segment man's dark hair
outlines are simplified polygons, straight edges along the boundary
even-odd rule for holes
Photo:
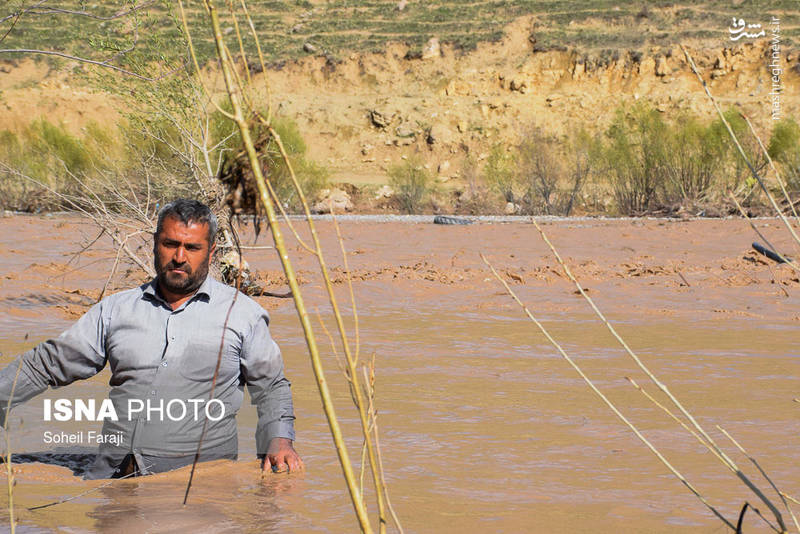
[[[172,217],[187,225],[191,223],[203,224],[207,224],[209,229],[208,237],[209,247],[213,244],[216,234],[218,226],[217,218],[213,213],[208,206],[196,200],[180,198],[173,201],[167,204],[159,211],[156,231],[154,236],[160,235],[163,227],[163,222],[166,217]]]

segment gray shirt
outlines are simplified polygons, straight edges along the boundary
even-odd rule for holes
[[[13,396],[12,407],[29,399],[51,387],[61,386],[96,375],[108,364],[111,370],[109,398],[113,404],[117,419],[105,417],[102,432],[104,436],[121,436],[120,445],[109,441],[101,444],[96,461],[87,478],[108,478],[128,454],[134,454],[141,469],[159,463],[169,468],[192,462],[205,418],[209,417],[200,459],[235,458],[238,448],[235,416],[241,406],[245,383],[258,412],[256,442],[258,454],[265,454],[271,439],[277,437],[294,439],[294,419],[290,383],[284,376],[281,354],[269,331],[269,318],[265,310],[250,298],[208,276],[196,293],[175,311],[157,293],[155,280],[140,287],[109,296],[94,306],[69,329],[56,338],[44,342],[20,356],[0,373],[0,408],[6,407],[20,360],[21,366]],[[221,345],[222,350],[213,403],[208,402]]]

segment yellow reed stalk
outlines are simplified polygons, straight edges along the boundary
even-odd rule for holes
[[[198,62],[194,45],[188,28],[188,24],[182,0],[178,0],[178,3],[184,34],[186,38],[190,54],[198,81],[204,92],[208,96],[211,103],[222,115],[231,120],[234,120],[234,116],[219,106],[211,96],[213,94],[206,85],[201,74],[201,70]],[[210,15],[208,5],[204,2],[205,11]]]
[[[640,386],[631,377],[624,377],[650,401],[658,407],[674,420],[693,436],[705,447],[717,457],[717,459],[724,463],[722,458],[711,445],[706,442],[698,433],[691,428],[682,420]],[[753,458],[750,458],[756,465],[764,476],[783,500],[783,495],[771,481],[764,471],[760,467]],[[757,509],[753,507],[754,512],[771,527],[777,531],[769,521]],[[732,441],[738,445],[733,438],[724,431],[720,426],[716,427]],[[796,523],[793,512],[789,508],[784,499],[784,504]]]
[[[247,84],[251,85],[252,83],[249,65],[247,64],[245,51],[242,37],[237,17],[234,8],[232,0],[227,0],[227,3],[232,23],[235,31],[237,43],[239,47],[240,55],[247,78]]]
[[[328,338],[331,346],[332,351],[336,360],[337,365],[344,376],[349,380],[346,369],[343,364],[336,347],[336,344],[330,332],[326,326],[320,314],[318,309],[315,308],[315,312],[317,316],[318,321],[323,331]]]
[[[800,244],[800,239],[778,205],[774,198],[767,188],[765,183],[756,171],[747,157],[738,139],[723,114],[716,100],[711,93],[705,81],[699,72],[689,52],[681,45],[680,45],[691,68],[701,83],[706,94],[713,104],[721,120],[732,139],[739,153],[745,162],[752,175],[760,185],[775,210],[794,239],[797,244]]]
[[[350,460],[338,422],[314,335],[292,264],[291,264],[273,204],[266,186],[265,181],[247,122],[243,114],[232,71],[232,61],[224,45],[216,8],[210,0],[204,0],[211,22],[215,42],[223,73],[223,77],[233,110],[233,118],[239,128],[255,180],[261,202],[265,210],[274,241],[290,287],[309,350],[313,369],[327,419],[361,531],[372,534],[372,527],[368,518],[362,495],[358,489]],[[288,158],[278,138],[276,137],[286,164],[290,165]],[[274,130],[270,128],[272,135]]]
[[[370,401],[369,407],[376,448],[378,464],[387,507],[400,534],[404,534],[404,530],[390,500],[387,485],[386,485],[379,438],[379,430],[377,420],[377,411],[374,404],[375,361],[375,354],[373,353],[369,368],[369,374],[367,374],[367,366],[363,364],[362,369],[364,374],[365,384],[365,389]]]
[[[671,418],[675,421],[694,437],[722,462],[725,462],[714,449],[696,431],[687,425],[684,421],[679,418],[667,407],[661,403],[640,386],[630,377],[625,377],[633,387],[641,393],[651,402],[667,414]]]
[[[481,258],[504,287],[506,291],[517,303],[559,353],[580,376],[584,381],[601,399],[612,411],[661,462],[717,517],[726,525],[735,531],[734,525],[729,521],[715,508],[705,498],[663,455],[620,411],[597,387],[561,346],[514,292],[503,278],[499,274],[485,256],[481,254]]]
[[[337,219],[334,213],[333,207],[331,201],[331,214],[342,254],[344,270],[346,274],[346,279],[349,291],[351,303],[354,326],[355,348],[354,352],[355,354],[354,358],[357,361],[359,357],[360,344],[359,321],[350,271],[343,239]]]
[[[789,495],[785,493],[781,492],[781,495],[787,499],[795,503],[796,504],[800,504],[800,501]]]
[[[540,235],[551,251],[564,272],[577,288],[580,294],[587,302],[609,331],[638,366],[669,399],[673,404],[714,449],[725,465],[768,507],[775,517],[782,530],[786,530],[781,514],[777,508],[762,492],[717,445],[713,439],[675,396],[671,392],[666,385],[662,383],[633,351],[606,318],[572,273],[543,230],[533,218],[530,220],[538,231]]]
[[[363,434],[366,442],[374,484],[375,484],[379,518],[379,530],[381,534],[385,533],[386,523],[385,502],[377,462],[375,449],[369,428],[368,420],[357,372],[357,360],[351,351],[344,325],[327,267],[324,258],[321,245],[305,195],[297,179],[289,158],[280,137],[271,125],[267,125],[268,130],[273,137],[285,162],[294,186],[303,207],[305,218],[311,234],[315,252],[333,311],[352,383]]]

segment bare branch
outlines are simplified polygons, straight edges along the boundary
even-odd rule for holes
[[[152,82],[164,79],[185,67],[183,65],[160,76],[154,78],[143,76],[133,72],[111,64],[106,62],[93,60],[86,58],[71,55],[55,51],[32,49],[0,49],[0,54],[8,53],[35,54],[55,56],[80,62],[94,65],[110,69],[135,78]]]
[[[40,10],[35,10],[32,8],[26,11],[31,14],[63,14],[74,15],[104,21],[109,21],[119,19],[137,11],[141,10],[155,4],[157,0],[151,0],[140,5],[135,5],[128,10],[120,11],[110,16],[106,17],[98,15],[85,11],[78,11],[59,8],[51,8]],[[45,0],[39,4],[44,3]]]

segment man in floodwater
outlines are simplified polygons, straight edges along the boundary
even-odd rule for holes
[[[13,392],[12,408],[49,388],[94,376],[109,363],[111,370],[109,398],[115,413],[105,415],[98,455],[86,478],[106,478],[166,471],[192,464],[205,422],[206,426],[199,460],[237,459],[238,443],[235,417],[241,405],[245,383],[258,412],[256,443],[263,469],[281,471],[302,469],[303,463],[293,448],[294,418],[289,380],[284,377],[281,353],[270,335],[268,314],[255,301],[208,276],[209,260],[215,249],[216,218],[206,205],[196,201],[180,199],[165,206],[159,213],[154,245],[155,279],[143,286],[112,295],[99,302],[59,337],[43,342],[0,371],[0,419]]]

